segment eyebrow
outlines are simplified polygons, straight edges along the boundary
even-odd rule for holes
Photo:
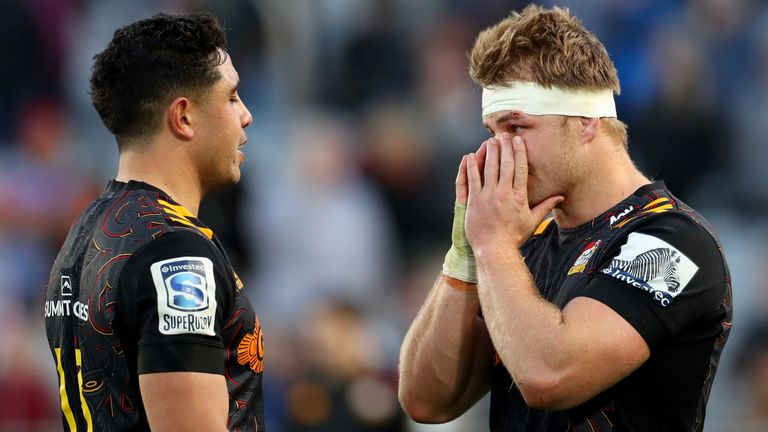
[[[513,118],[517,120],[522,120],[522,113],[515,111],[511,111],[495,119],[496,124],[497,123],[501,123],[509,120]],[[483,120],[483,124],[486,128],[490,127],[486,120]]]

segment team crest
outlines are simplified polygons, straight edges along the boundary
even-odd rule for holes
[[[171,335],[182,334],[201,334],[211,336],[215,335],[214,329],[216,305],[215,284],[212,261],[204,257],[179,257],[153,263],[150,269],[157,293],[159,330],[163,334]]]
[[[576,273],[580,273],[584,271],[587,264],[594,254],[596,250],[601,244],[601,239],[596,241],[588,243],[585,248],[569,270],[567,275],[571,275]]]
[[[241,340],[237,349],[237,360],[240,365],[248,365],[254,372],[258,373],[263,372],[264,367],[263,363],[264,355],[264,348],[263,333],[257,316],[255,323],[253,333],[247,333]]]
[[[698,266],[684,254],[672,245],[656,237],[639,233],[631,233],[626,243],[622,247],[619,255],[612,259],[608,267],[601,269],[603,273],[649,293],[655,301],[663,307],[668,307],[676,296],[680,294],[688,284],[698,270]]]

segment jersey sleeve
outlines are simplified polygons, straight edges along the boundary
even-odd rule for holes
[[[175,231],[153,240],[136,251],[127,261],[121,272],[117,297],[117,313],[126,331],[137,344],[138,354],[138,373],[185,371],[224,374],[225,355],[221,333],[221,326],[225,316],[224,312],[229,306],[226,293],[233,291],[231,279],[227,275],[226,264],[214,245],[195,233],[183,231]]]
[[[598,266],[594,276],[581,295],[595,299],[609,306],[634,327],[645,340],[651,350],[670,337],[675,337],[689,327],[718,316],[726,287],[726,277],[725,264],[718,245],[711,235],[697,223],[682,215],[666,214],[643,223],[605,254]]]

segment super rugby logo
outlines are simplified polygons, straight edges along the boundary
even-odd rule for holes
[[[674,298],[681,293],[699,269],[689,258],[677,249],[666,242],[656,237],[639,233],[630,233],[626,244],[622,246],[620,254],[612,259],[608,267],[601,269],[603,273],[649,293],[663,308],[669,306]]]
[[[166,274],[171,273],[171,275],[165,278],[165,284],[167,288],[168,302],[169,307],[182,311],[199,311],[208,308],[208,297],[205,288],[206,280],[204,276],[204,269],[203,265],[193,264],[173,264],[161,266],[161,273]]]
[[[180,257],[154,263],[150,269],[157,293],[159,327],[159,331],[164,334],[179,334],[190,333],[210,335],[214,335],[214,322],[216,306],[215,289],[215,281],[213,275],[213,266],[211,260],[205,257]]]

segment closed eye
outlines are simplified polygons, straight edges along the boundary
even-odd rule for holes
[[[519,134],[522,130],[527,128],[528,127],[516,124],[509,124],[505,127],[507,128],[507,132],[511,133],[514,135]],[[486,129],[491,137],[495,137],[495,132],[491,129],[492,128],[486,127]]]

